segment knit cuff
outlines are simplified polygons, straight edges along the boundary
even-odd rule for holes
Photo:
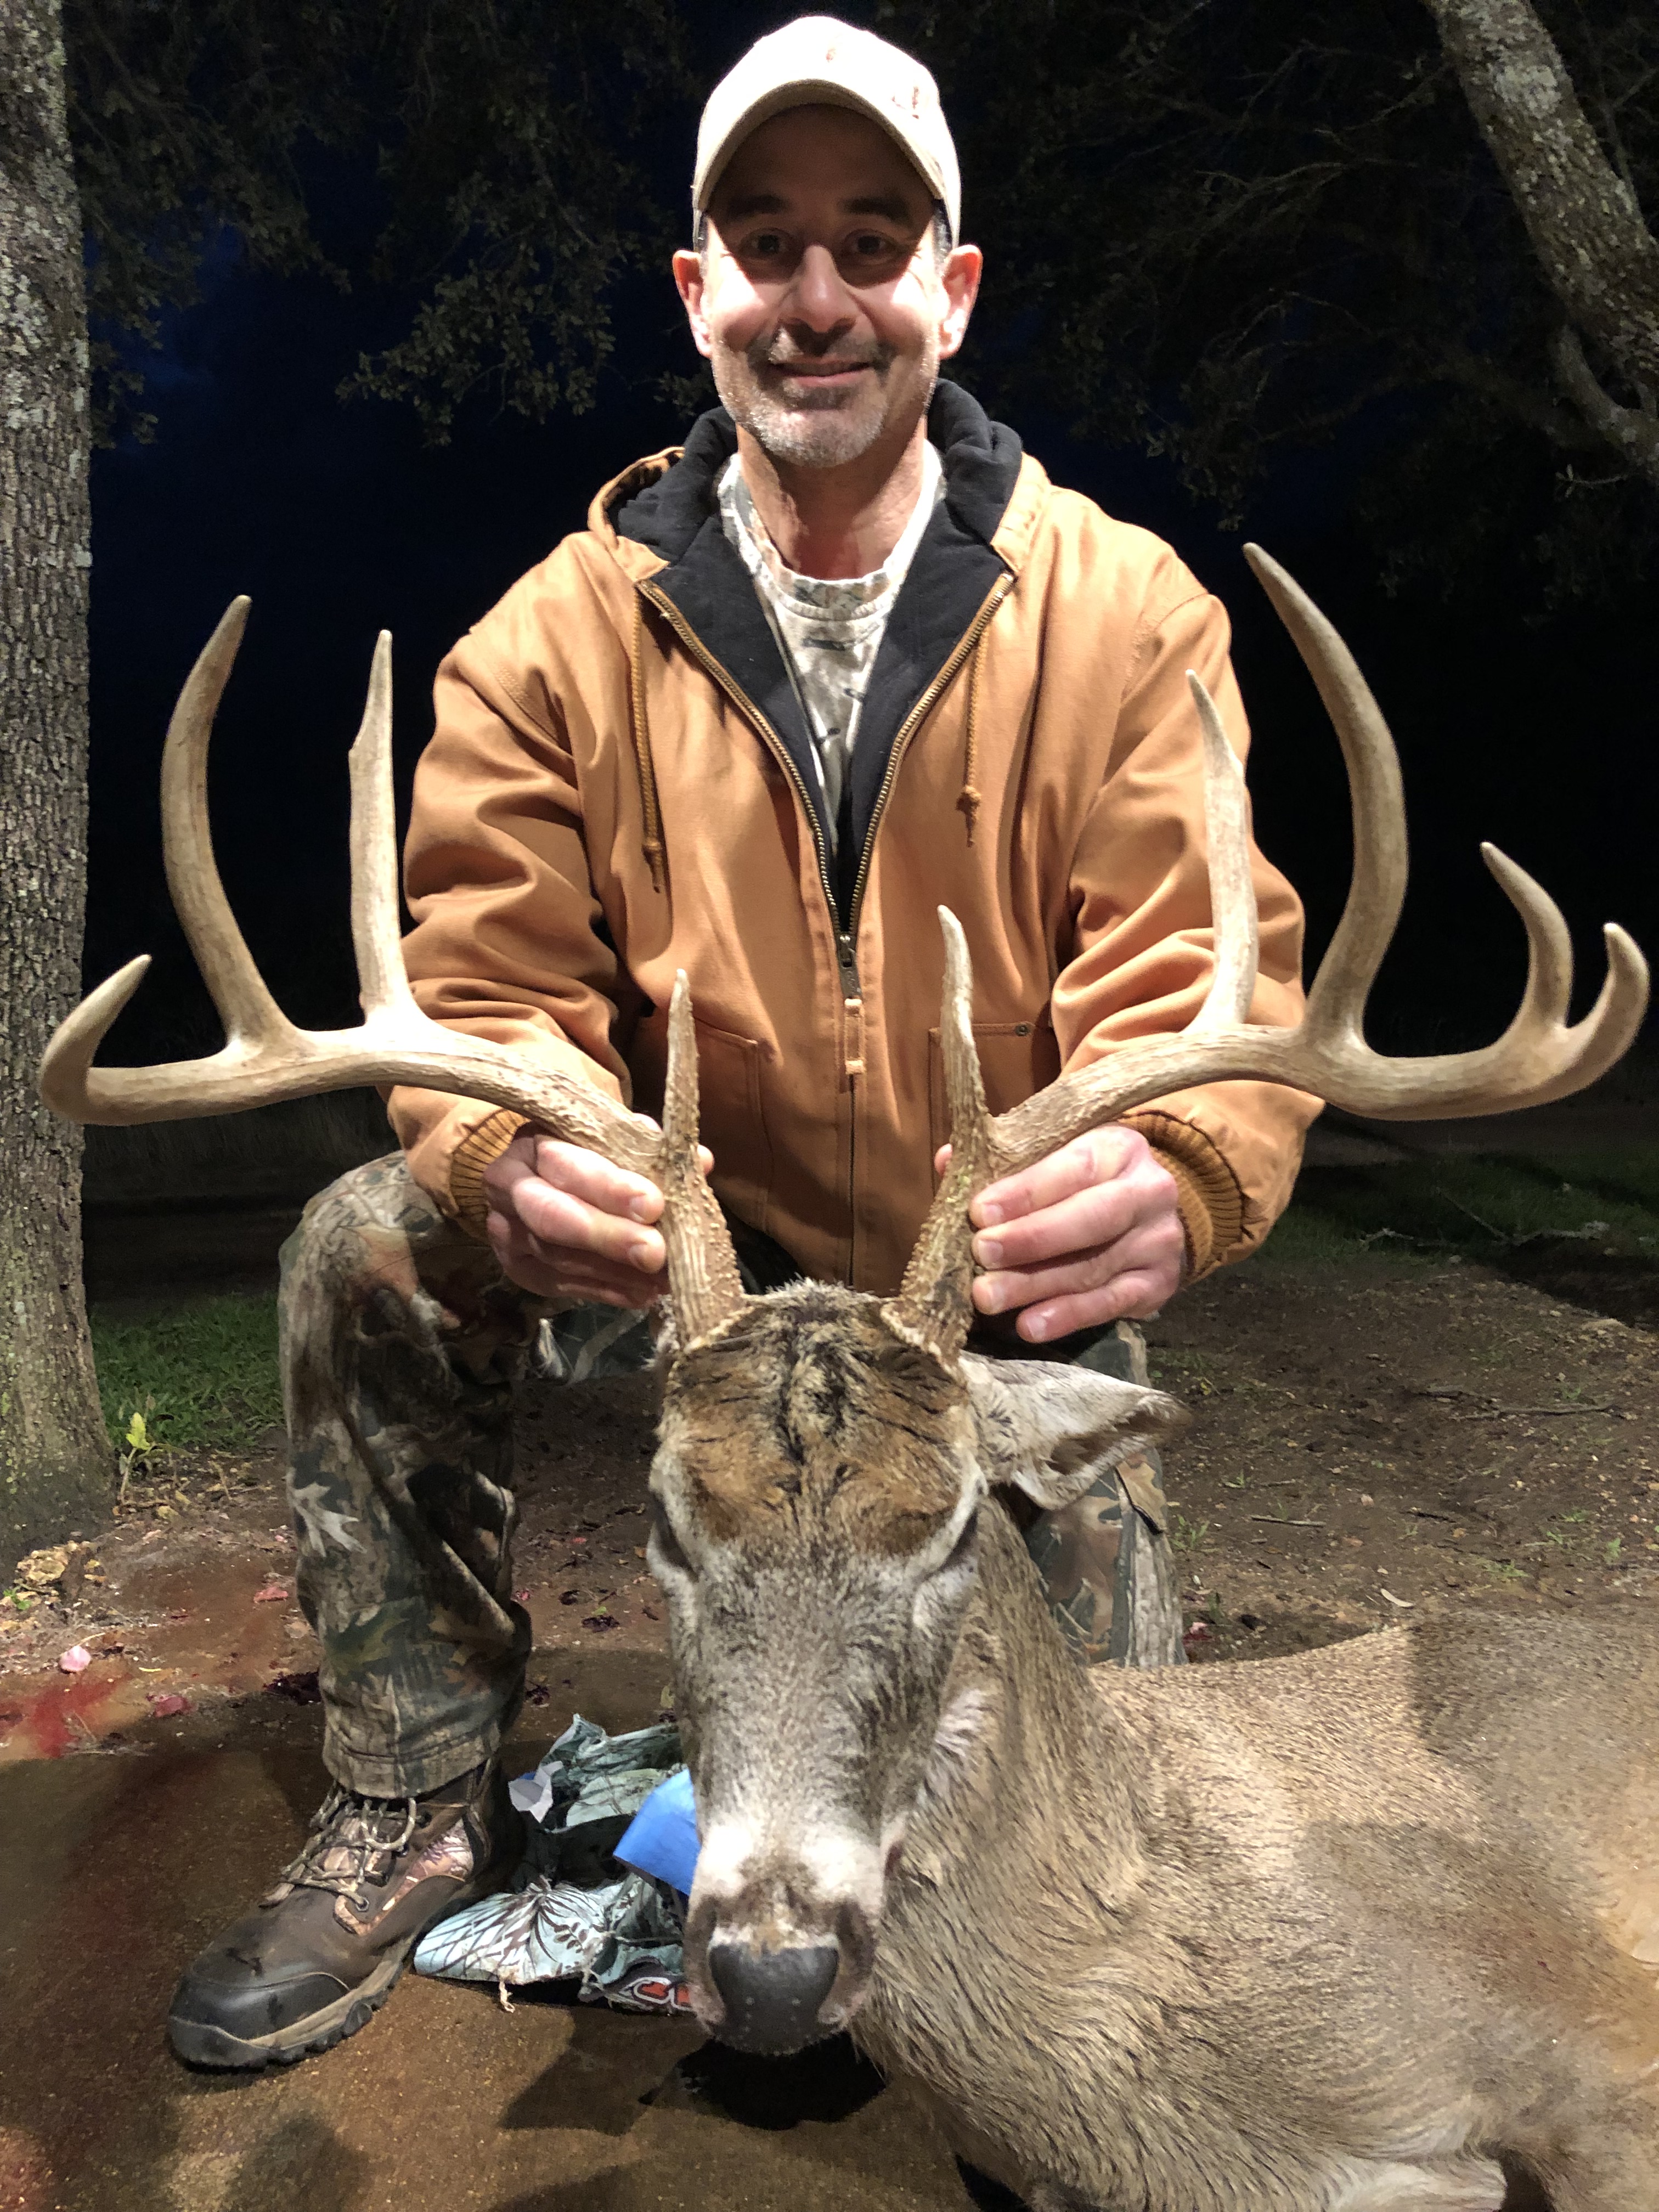
[[[1210,1139],[1191,1123],[1170,1115],[1152,1111],[1127,1115],[1123,1122],[1141,1133],[1176,1182],[1177,1204],[1187,1245],[1186,1281],[1192,1282],[1223,1263],[1243,1238],[1244,1195],[1231,1166]]]
[[[527,1118],[509,1109],[498,1109],[463,1138],[452,1157],[449,1172],[449,1191],[456,1221],[465,1231],[483,1241],[489,1206],[483,1178],[488,1167],[502,1154],[521,1130],[532,1126]]]

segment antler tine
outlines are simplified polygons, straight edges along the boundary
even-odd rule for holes
[[[353,763],[354,929],[369,1020],[358,1029],[311,1032],[289,1023],[267,992],[231,915],[211,854],[207,817],[205,759],[212,722],[248,611],[246,599],[234,602],[190,674],[170,726],[162,775],[163,830],[172,895],[227,1027],[227,1044],[215,1055],[153,1066],[100,1068],[92,1065],[99,1044],[148,971],[148,957],[136,958],[96,988],[60,1024],[40,1063],[40,1086],[45,1102],[70,1120],[117,1124],[201,1116],[362,1085],[406,1084],[471,1097],[520,1112],[538,1127],[602,1152],[631,1170],[654,1175],[661,1139],[597,1089],[427,1018],[410,994],[398,945],[394,822],[390,775],[390,664],[387,641],[380,643]]]
[[[402,953],[392,746],[391,632],[383,629],[377,637],[362,720],[349,756],[350,811],[351,921],[357,971],[366,1018],[403,1016],[416,1010]]]
[[[744,1294],[729,1229],[698,1164],[696,1044],[686,977],[679,975],[671,1010],[665,1133],[590,1085],[431,1019],[417,1006],[401,951],[391,744],[391,636],[378,639],[362,720],[351,754],[352,927],[365,1018],[357,1028],[316,1033],[289,1024],[264,988],[232,917],[211,855],[206,800],[206,751],[213,719],[246,620],[248,601],[234,602],[191,672],[175,712],[164,757],[162,800],[169,882],[180,917],[226,1024],[227,1045],[213,1057],[151,1067],[100,1069],[91,1065],[99,1043],[143,978],[149,962],[139,957],[98,988],[60,1024],[42,1060],[40,1083],[46,1103],[73,1120],[125,1123],[232,1111],[360,1085],[408,1085],[481,1100],[521,1113],[532,1125],[659,1181],[666,1199],[662,1221],[680,1345],[698,1341],[741,1306]]]
[[[951,1155],[896,1296],[882,1309],[890,1324],[908,1340],[921,1345],[949,1363],[960,1352],[971,1322],[970,1289],[973,1269],[968,1204],[996,1173],[993,1121],[986,1108],[980,1064],[971,1028],[973,979],[965,934],[952,911],[941,906],[938,911],[945,941],[945,964],[940,1036],[947,1098],[951,1115]]]
[[[1215,963],[1213,981],[1202,1008],[1189,1026],[1188,1034],[1205,1032],[1248,1021],[1259,966],[1259,921],[1249,860],[1248,797],[1242,763],[1232,750],[1211,696],[1196,672],[1188,671],[1188,682],[1198,710],[1203,742],[1205,805]]]
[[[969,1022],[971,978],[961,929],[943,908],[948,952],[943,1037],[955,1148],[896,1297],[884,1310],[897,1331],[953,1363],[971,1322],[971,1236],[966,1212],[975,1191],[1138,1105],[1194,1085],[1253,1079],[1302,1089],[1352,1112],[1378,1119],[1460,1118],[1540,1104],[1586,1086],[1613,1066],[1633,1042],[1646,1007],[1649,975],[1640,950],[1616,924],[1605,927],[1608,973],[1593,1010],[1575,1026],[1566,1022],[1572,975],[1570,937],[1560,912],[1539,884],[1493,847],[1481,848],[1488,866],[1521,915],[1529,939],[1529,974],[1519,1011],[1500,1039],[1475,1052],[1406,1059],[1378,1055],[1364,1042],[1364,1004],[1403,905],[1407,860],[1402,789],[1395,746],[1381,713],[1341,638],[1293,580],[1255,546],[1245,550],[1314,678],[1342,745],[1352,792],[1354,855],[1350,897],[1296,1029],[1250,1024],[1258,936],[1243,776],[1207,690],[1188,672],[1203,736],[1215,969],[1202,1009],[1183,1033],[1130,1042],[993,1119],[985,1115]]]
[[[1352,866],[1349,896],[1309,994],[1302,1032],[1310,1043],[1340,1038],[1362,1043],[1364,1006],[1402,909],[1409,866],[1403,790],[1396,752],[1385,719],[1343,639],[1295,580],[1260,547],[1250,543],[1243,549],[1249,564],[1266,591],[1316,684],[1340,744],[1350,784],[1352,824]]]
[[[252,603],[242,594],[233,600],[192,667],[171,717],[161,769],[161,805],[165,868],[172,902],[231,1044],[250,1047],[290,1039],[297,1033],[274,1000],[255,967],[225,896],[213,850],[207,793],[208,754],[217,709],[235,660]]]
[[[699,1099],[696,1041],[688,978],[684,969],[678,971],[670,1007],[668,1053],[659,1181],[665,1199],[661,1226],[665,1245],[678,1350],[684,1352],[707,1340],[743,1308],[744,1295],[730,1229],[700,1166],[698,1139]]]

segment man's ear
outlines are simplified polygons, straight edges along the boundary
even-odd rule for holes
[[[988,1483],[1012,1483],[1045,1510],[1064,1506],[1085,1493],[1109,1466],[1174,1434],[1186,1425],[1189,1416],[1179,1402],[1163,1394],[1079,1367],[1042,1361],[999,1360],[964,1352],[960,1365],[980,1431],[983,1471]]]
[[[692,336],[699,352],[708,358],[713,351],[705,309],[707,273],[702,257],[694,250],[682,249],[673,254],[672,265],[676,286],[684,308]]]

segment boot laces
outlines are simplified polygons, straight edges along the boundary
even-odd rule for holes
[[[417,1819],[417,1798],[391,1799],[365,1796],[336,1783],[311,1822],[306,1844],[279,1878],[279,1887],[313,1888],[359,1899],[365,1887],[383,1885],[413,1836]]]

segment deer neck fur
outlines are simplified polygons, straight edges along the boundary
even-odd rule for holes
[[[1129,1754],[1117,1723],[1046,1613],[1037,1576],[1008,1512],[991,1501],[982,1512],[978,1582],[946,1682],[932,1757],[889,1892],[872,1990],[854,2033],[879,2063],[921,2077],[953,2102],[981,2100],[988,2078],[1030,2069],[1031,2048],[1075,2034],[1076,2002],[1065,1957],[1073,1946],[1097,1954],[1103,1929],[1128,1911],[1151,1868],[1142,1834],[1160,1777]],[[1036,1930],[1018,1900],[1042,1897],[1042,1924]],[[941,2023],[941,2005],[958,2017]]]

